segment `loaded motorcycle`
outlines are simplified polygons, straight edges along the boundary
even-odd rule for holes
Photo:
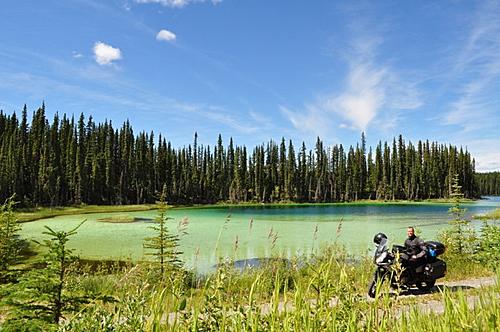
[[[388,248],[386,235],[382,233],[377,233],[374,238],[374,242],[377,246],[374,255],[374,262],[377,266],[371,283],[368,290],[369,297],[375,297],[377,285],[385,280],[390,281],[392,289],[409,289],[415,285],[419,289],[423,291],[428,291],[433,287],[437,279],[444,277],[447,270],[445,262],[436,257],[443,254],[445,250],[445,246],[439,242],[435,241],[430,241],[424,242],[426,249],[426,256],[415,266],[411,266],[410,262],[410,258],[404,246],[394,245],[390,252]]]

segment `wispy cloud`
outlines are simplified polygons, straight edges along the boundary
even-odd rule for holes
[[[143,4],[147,4],[151,3],[155,4],[159,4],[166,7],[176,8],[180,8],[184,7],[189,4],[193,3],[210,2],[213,4],[217,4],[223,1],[221,0],[135,0],[136,3]]]
[[[358,63],[352,64],[348,77],[348,82],[344,92],[339,95],[334,94],[323,99],[321,107],[329,111],[337,114],[355,128],[364,131],[375,117],[378,111],[385,101],[386,89],[384,85],[384,81],[387,75],[387,70],[381,67],[377,67],[367,62]]]
[[[156,36],[156,39],[159,41],[164,41],[171,42],[176,40],[176,34],[168,30],[163,29],[161,30],[160,30]]]
[[[169,121],[202,125],[208,128],[216,128],[221,131],[225,128],[233,129],[235,133],[248,134],[253,134],[260,128],[259,124],[249,116],[235,114],[222,106],[180,100],[167,96],[160,92],[142,88],[138,83],[125,78],[116,71],[94,64],[84,66],[36,53],[20,51],[11,57],[15,58],[24,57],[33,58],[44,64],[45,72],[38,74],[25,72],[16,67],[10,69],[5,67],[0,70],[0,88],[6,91],[13,91],[23,94],[24,98],[38,102],[45,100],[49,103],[52,95],[57,91],[57,100],[63,103],[61,111],[92,110],[93,115],[98,115],[98,109],[107,109],[107,116],[111,116],[110,110],[125,110],[132,111],[143,116],[168,117]],[[12,108],[7,103],[0,104]],[[7,52],[4,56],[13,54]]]
[[[469,151],[476,162],[476,171],[483,172],[487,172],[496,171],[500,170],[500,152],[497,147],[500,146],[500,138],[488,138],[468,139],[462,135],[454,139],[454,144],[461,145]]]
[[[102,42],[95,42],[93,49],[94,55],[96,62],[100,65],[109,65],[114,61],[122,59],[121,50],[118,48],[116,48]]]
[[[500,5],[498,1],[485,2],[478,10],[475,16],[469,33],[461,51],[456,58],[453,69],[455,79],[459,81],[458,96],[451,104],[451,110],[442,116],[446,125],[458,125],[468,132],[492,125],[492,121],[484,121],[484,119],[494,117],[500,105],[500,98],[491,97],[496,95],[495,90],[500,87],[500,22],[498,18],[500,14]]]
[[[332,128],[333,124],[330,117],[325,110],[315,105],[307,105],[304,110],[298,111],[294,111],[284,106],[280,106],[280,111],[292,124],[297,130],[303,134],[307,133],[311,133],[316,136],[325,137],[330,137],[328,135]]]
[[[343,57],[347,60],[348,71],[343,88],[339,91],[333,91],[327,94],[320,95],[315,103],[306,107],[305,111],[294,112],[281,108],[282,111],[296,128],[310,131],[317,135],[323,132],[333,124],[342,129],[350,129],[358,131],[366,131],[373,122],[380,116],[383,111],[390,114],[391,119],[397,119],[397,111],[415,109],[422,105],[419,92],[415,82],[401,80],[399,73],[388,65],[377,61],[377,49],[384,41],[378,37],[371,38],[366,36],[361,38],[356,38],[351,42],[348,53]]]

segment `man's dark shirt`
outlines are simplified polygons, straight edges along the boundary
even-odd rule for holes
[[[404,245],[408,252],[410,256],[414,255],[418,256],[415,258],[420,258],[424,256],[426,248],[423,241],[418,237],[414,235],[412,237],[408,237],[405,242]]]

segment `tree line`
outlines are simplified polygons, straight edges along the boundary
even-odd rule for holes
[[[487,173],[477,173],[475,180],[478,186],[479,193],[482,195],[496,195],[496,196],[500,195],[500,172],[491,172]]]
[[[196,132],[191,145],[175,148],[163,136],[145,132],[135,134],[128,120],[115,129],[110,121],[95,123],[91,115],[86,119],[82,113],[78,119],[55,115],[50,123],[43,105],[34,112],[29,123],[25,105],[19,118],[16,113],[6,114],[0,111],[0,201],[16,193],[16,200],[27,206],[40,205],[53,206],[77,204],[116,204],[149,203],[157,201],[165,185],[166,200],[171,203],[211,203],[223,201],[240,202],[335,202],[365,199],[406,199],[413,200],[449,197],[452,190],[451,181],[456,173],[465,197],[477,197],[479,193],[475,176],[475,163],[469,152],[455,146],[426,141],[406,142],[401,135],[390,142],[380,142],[373,148],[367,149],[364,133],[356,146],[345,147],[341,144],[327,147],[319,137],[313,149],[308,149],[304,142],[297,149],[291,140],[272,141],[249,148],[235,144],[231,137],[225,146],[221,134],[214,146],[199,144]]]

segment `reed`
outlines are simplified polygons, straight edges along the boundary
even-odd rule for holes
[[[365,293],[372,267],[362,262],[354,266],[340,250],[325,248],[300,265],[292,266],[271,263],[258,269],[249,269],[242,272],[233,270],[230,263],[223,265],[214,273],[190,285],[182,283],[153,285],[148,281],[147,269],[139,268],[127,274],[138,276],[125,278],[116,291],[116,302],[91,307],[72,318],[63,328],[74,331],[113,329],[117,331],[142,330],[147,331],[191,331],[195,330],[240,331],[310,331],[327,330],[356,331],[365,330],[388,331],[450,331],[455,330],[496,331],[500,325],[499,284],[473,292],[459,289],[455,291],[445,290],[434,296],[444,305],[441,313],[416,306],[420,301],[399,296],[389,291],[387,284],[378,284],[378,294],[374,300],[368,299]]]

